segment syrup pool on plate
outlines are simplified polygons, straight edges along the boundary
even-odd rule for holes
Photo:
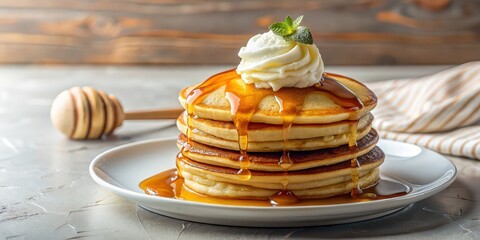
[[[207,196],[196,193],[184,186],[182,177],[178,176],[176,169],[170,169],[149,178],[141,182],[139,186],[148,194],[163,197],[183,200],[203,203],[229,205],[244,206],[308,206],[323,205],[340,204],[373,201],[397,197],[407,194],[410,190],[409,186],[393,181],[380,179],[376,185],[372,187],[363,190],[363,194],[357,197],[353,198],[348,194],[323,199],[299,200],[294,200],[288,192],[280,191],[269,199],[259,200],[230,199]]]

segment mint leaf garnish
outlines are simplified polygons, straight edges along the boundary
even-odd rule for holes
[[[299,27],[301,22],[303,18],[303,15],[299,16],[298,18],[294,20],[292,25],[295,29]]]
[[[269,29],[274,33],[282,37],[287,41],[294,41],[299,43],[308,44],[313,44],[313,39],[310,31],[307,27],[299,26],[304,16],[300,16],[294,20],[288,15],[283,22],[276,22],[270,25]]]
[[[313,44],[313,39],[311,33],[308,28],[302,26],[298,28],[297,28],[295,32],[291,35],[291,39],[297,42],[303,43],[306,44]]]
[[[275,33],[275,34],[283,37],[286,36],[290,35],[294,32],[293,31],[285,22],[278,22],[274,23],[269,27],[271,31]]]
[[[284,21],[289,27],[293,27],[293,21],[291,17],[289,16],[287,16]]]

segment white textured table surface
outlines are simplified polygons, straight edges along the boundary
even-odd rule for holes
[[[58,133],[50,124],[49,109],[52,99],[64,89],[79,85],[89,85],[115,95],[120,99],[126,110],[179,106],[176,99],[178,91],[185,86],[201,81],[213,74],[229,67],[57,67],[5,66],[0,68],[0,239],[72,239],[76,238],[137,239],[208,239],[347,238],[430,239],[480,239],[480,162],[468,159],[452,158],[459,171],[458,179],[447,190],[387,217],[357,223],[322,227],[272,229],[268,228],[243,228],[219,226],[188,222],[169,218],[149,212],[117,196],[95,184],[88,174],[88,165],[95,156],[112,147],[139,140],[178,135],[172,121],[126,122],[116,135],[104,140],[92,141],[70,141]],[[367,81],[416,76],[434,72],[445,67],[331,67],[326,70],[347,75],[362,81]]]

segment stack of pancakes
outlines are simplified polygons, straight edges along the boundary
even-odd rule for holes
[[[238,130],[233,121],[231,106],[225,95],[225,85],[209,93],[192,106],[193,114],[183,114],[177,120],[177,125],[181,133],[177,142],[181,152],[177,160],[178,173],[184,178],[185,187],[199,194],[217,197],[243,199],[266,199],[285,188],[292,192],[300,199],[324,198],[349,193],[356,187],[363,189],[373,186],[378,180],[380,166],[384,159],[384,154],[376,145],[378,138],[376,131],[371,127],[373,118],[370,112],[376,105],[376,95],[362,84],[352,79],[338,75],[328,74],[355,94],[363,104],[362,108],[351,110],[339,105],[328,93],[320,91],[311,92],[306,96],[301,107],[296,113],[286,139],[284,119],[280,113],[281,107],[273,92],[259,101],[255,111],[249,120],[248,129],[248,155],[249,163],[247,167],[251,175],[248,180],[242,179],[237,174],[242,167]],[[179,98],[185,109],[188,95],[195,87],[183,89]],[[279,163],[284,156],[289,156],[290,164],[286,167]],[[352,171],[352,159],[358,163],[359,167]],[[358,183],[352,180],[353,171],[358,177]],[[356,146],[349,145],[353,137],[356,142]]]

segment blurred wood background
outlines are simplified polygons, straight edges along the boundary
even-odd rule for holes
[[[480,59],[480,0],[472,0],[280,0],[272,1],[248,0],[242,1],[228,0],[13,0],[0,0],[0,63],[49,63],[74,64],[238,64],[237,51],[254,34],[264,32],[273,21],[281,20],[287,15],[294,17],[305,15],[303,24],[311,28],[315,41],[327,65],[418,64],[456,64]]]

